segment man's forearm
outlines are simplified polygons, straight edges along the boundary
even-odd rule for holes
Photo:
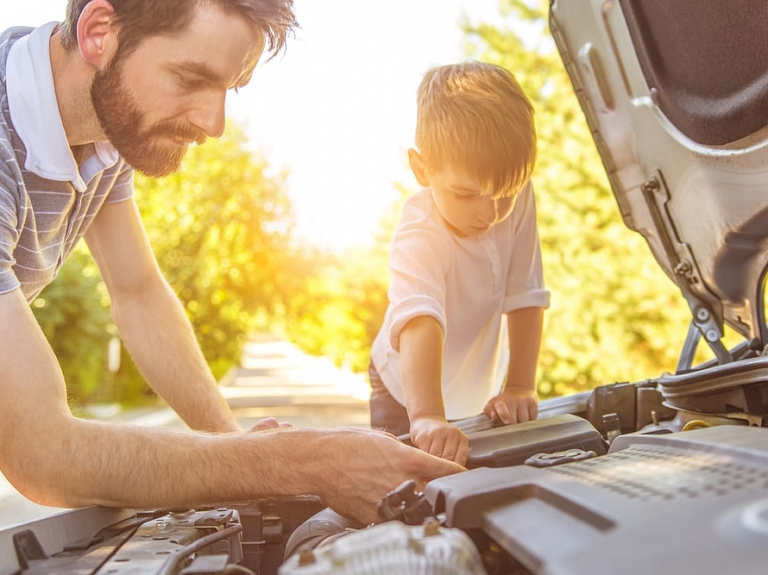
[[[268,494],[283,495],[315,493],[341,513],[365,523],[376,520],[376,511],[380,498],[407,479],[430,479],[462,469],[406,446],[392,436],[367,430],[312,430],[290,429],[212,434],[132,426],[84,420],[73,417],[68,408],[64,378],[54,356],[20,291],[0,295],[0,408],[0,470],[20,492],[38,503],[63,506],[79,506],[97,503],[114,506],[143,507],[178,507],[255,499]]]
[[[20,492],[38,503],[55,506],[74,507],[96,504],[113,507],[192,507],[253,500],[261,497],[315,494],[341,514],[365,523],[377,520],[376,509],[382,497],[407,479],[427,480],[462,470],[459,466],[429,456],[405,445],[389,435],[364,429],[283,429],[271,431],[209,434],[80,420],[71,417],[49,418],[42,428],[26,431],[1,454],[2,470]]]
[[[268,432],[250,433],[210,434],[89,421],[70,417],[58,422],[55,433],[26,434],[31,442],[24,453],[10,453],[6,460],[13,462],[3,470],[18,489],[29,498],[45,505],[75,507],[95,504],[116,507],[190,506],[246,499],[261,495],[294,495],[310,491],[299,475],[291,472],[291,466],[276,466],[281,454],[275,449],[279,443],[277,436],[267,441]]]
[[[113,312],[122,338],[142,374],[155,391],[170,405],[191,428],[210,432],[227,432],[239,429],[226,402],[219,392],[214,378],[199,347],[191,326],[179,301],[165,282],[159,282],[151,291],[140,296],[126,297],[113,302]]]

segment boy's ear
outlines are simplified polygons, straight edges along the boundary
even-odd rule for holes
[[[429,187],[430,183],[429,172],[422,156],[416,150],[412,148],[408,150],[408,156],[410,167],[419,185],[423,187]]]
[[[84,60],[96,67],[102,67],[110,62],[117,48],[117,27],[115,23],[115,12],[111,3],[107,0],[93,0],[84,7],[77,24],[77,39],[80,52]]]

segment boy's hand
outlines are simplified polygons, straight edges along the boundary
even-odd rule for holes
[[[538,414],[538,397],[536,391],[528,389],[509,387],[488,401],[484,409],[484,414],[493,420],[500,421],[505,424],[512,424],[535,420]]]
[[[413,444],[420,449],[440,458],[452,461],[462,466],[466,464],[469,448],[468,438],[460,429],[448,423],[446,419],[436,416],[415,418],[411,423],[410,434]]]

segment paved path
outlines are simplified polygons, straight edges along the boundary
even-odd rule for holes
[[[221,381],[221,391],[230,404],[238,420],[244,428],[265,417],[273,417],[297,426],[326,428],[343,426],[368,427],[369,423],[367,378],[336,368],[328,359],[308,356],[289,343],[278,341],[262,341],[247,344],[244,350],[242,365],[230,371]],[[51,515],[56,510],[33,504],[18,494],[0,474],[0,528]],[[94,415],[101,419],[126,422],[140,425],[184,428],[184,424],[171,409],[160,407],[120,411],[116,406],[100,406],[93,409]]]
[[[242,425],[246,427],[259,419],[272,416],[282,421],[288,421],[295,426],[324,428],[344,426],[369,427],[368,397],[369,389],[366,377],[337,368],[326,358],[313,357],[303,353],[294,346],[285,342],[273,341],[246,345],[242,365],[223,378],[221,389]]]

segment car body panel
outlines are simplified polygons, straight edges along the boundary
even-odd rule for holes
[[[768,120],[765,103],[768,99],[768,57],[763,49],[755,51],[755,43],[764,43],[764,28],[753,26],[768,20],[768,6],[747,1],[689,0],[672,4],[658,0],[555,0],[551,7],[550,26],[594,137],[626,225],[644,236],[656,260],[681,290],[691,308],[693,322],[709,343],[721,340],[724,322],[746,338],[766,343],[762,296],[762,278],[768,257],[765,245],[768,234]],[[747,23],[745,32],[762,33],[744,43],[731,39]],[[735,75],[720,83],[708,79],[722,77],[728,69],[747,75],[747,80]],[[724,20],[739,28],[717,28]],[[707,70],[706,78],[689,85]],[[680,79],[679,70],[691,70]],[[713,38],[710,30],[723,30]]]

